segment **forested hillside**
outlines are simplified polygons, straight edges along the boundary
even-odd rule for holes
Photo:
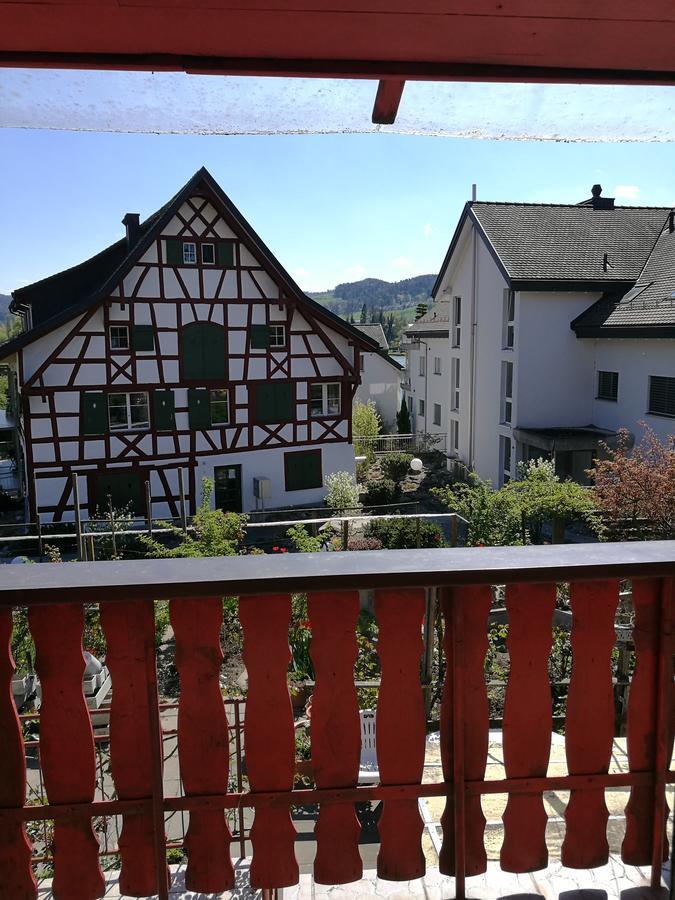
[[[352,315],[358,320],[365,304],[370,322],[371,313],[387,312],[413,307],[420,303],[428,303],[435,278],[432,274],[416,276],[393,283],[378,279],[370,278],[355,282],[339,284],[331,291],[309,294],[337,314],[346,318]]]

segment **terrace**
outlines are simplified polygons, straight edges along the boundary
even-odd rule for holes
[[[312,874],[314,885],[350,885],[364,875],[354,802],[382,802],[376,865],[378,878],[405,888],[426,874],[419,797],[437,817],[438,871],[430,874],[429,891],[440,897],[535,892],[540,882],[523,874],[551,870],[550,858],[559,855],[569,886],[605,888],[600,871],[616,886],[642,884],[651,865],[651,888],[657,890],[668,851],[666,789],[675,779],[672,769],[672,617],[675,547],[670,541],[604,545],[458,549],[24,566],[0,569],[0,639],[5,650],[0,668],[5,685],[0,708],[0,897],[37,897],[26,823],[54,821],[52,895],[77,900],[101,897],[112,882],[101,874],[102,848],[93,825],[106,817],[121,817],[119,891],[127,896],[169,896],[167,820],[176,811],[187,815],[185,884],[189,890],[215,894],[231,889],[250,850],[250,883],[269,897],[300,883],[293,809],[318,806]],[[11,693],[11,607],[27,606],[42,687],[40,755],[48,803],[27,806],[25,744]],[[315,787],[294,789],[294,722],[287,684],[290,592],[307,592],[316,680],[312,706],[311,737]],[[354,670],[360,589],[374,589],[382,675],[377,708],[378,785],[358,785],[360,734]],[[96,798],[96,747],[82,686],[84,605],[99,603],[113,688],[110,718],[110,800]],[[438,596],[445,627],[442,651],[447,665],[440,722],[440,745],[430,759],[420,669],[428,596]],[[501,736],[490,735],[485,660],[492,585],[506,585],[510,665]],[[557,583],[570,584],[574,665],[566,704],[564,736],[552,739],[552,711],[548,667]],[[632,581],[636,662],[629,694],[625,741],[616,740],[611,667],[620,579]],[[238,706],[224,703],[220,688],[222,597],[238,596],[249,682],[241,733]],[[169,599],[180,687],[177,721],[158,705],[154,604]],[[243,739],[249,788],[230,773],[228,725]],[[494,799],[506,795],[499,869],[494,859]],[[238,825],[234,839],[225,812],[244,810],[254,813],[246,844]],[[176,742],[179,777],[162,777],[163,742]],[[616,867],[639,867],[621,883]],[[299,887],[283,896],[302,896],[307,874]]]

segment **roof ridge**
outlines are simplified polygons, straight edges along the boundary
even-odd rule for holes
[[[593,212],[614,212],[618,210],[635,210],[639,209],[656,210],[669,210],[674,207],[669,206],[633,205],[622,205],[616,206],[612,209],[602,210],[595,210],[590,206],[586,207],[582,205],[574,203],[559,203],[545,202],[541,203],[524,201],[493,201],[477,200],[468,202],[469,207],[480,206],[501,206],[524,207],[536,207],[540,208],[544,207],[567,208],[578,210],[582,210],[587,209]]]

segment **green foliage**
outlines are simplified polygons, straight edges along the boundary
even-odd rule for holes
[[[526,465],[521,463],[519,467],[520,480],[512,482],[503,488],[504,492],[516,495],[522,516],[527,524],[533,543],[540,543],[542,526],[545,521],[551,521],[560,530],[573,521],[581,521],[596,532],[600,526],[592,492],[572,480],[562,481],[556,476],[553,462],[540,459]]]
[[[410,464],[414,456],[409,453],[399,451],[388,453],[380,458],[380,466],[384,477],[398,483],[402,482],[410,473]]]
[[[311,629],[308,617],[307,594],[294,594],[291,598],[291,621],[289,631],[289,643],[292,655],[289,670],[289,678],[293,680],[305,681],[314,679],[314,670],[310,654],[311,634]]]
[[[134,535],[122,534],[132,528],[134,518],[130,504],[119,509],[107,507],[97,507],[93,518],[87,522],[87,533],[104,533],[94,541],[94,549],[96,560],[119,560],[131,555],[137,555],[135,549],[138,545],[138,538]],[[52,557],[52,561],[61,561]]]
[[[210,499],[213,489],[213,482],[206,477],[202,481],[202,502],[192,520],[193,532],[185,535],[181,529],[167,523],[160,523],[161,527],[170,528],[170,533],[181,541],[177,546],[169,548],[157,540],[146,535],[139,535],[139,540],[145,548],[148,556],[154,558],[189,558],[227,556],[234,556],[243,552],[243,543],[246,533],[247,516],[210,509]]]
[[[303,726],[295,729],[295,758],[298,760],[309,760],[312,758],[311,751],[311,742],[307,728]]]
[[[346,513],[355,513],[360,508],[359,499],[359,489],[355,477],[349,472],[341,471],[326,475],[324,482],[327,489],[326,500],[326,505],[338,515]]]
[[[380,435],[381,425],[381,420],[374,401],[370,400],[366,404],[354,403],[352,411],[352,425],[354,437],[354,444],[356,455],[365,456],[369,466],[373,464],[375,456],[370,440],[360,441],[359,438],[373,439]]]
[[[315,552],[319,552],[329,545],[336,533],[334,528],[327,527],[322,529],[319,534],[315,536],[309,533],[305,525],[299,524],[289,528],[286,534],[297,552],[304,553]]]
[[[401,401],[401,406],[396,418],[397,424],[397,430],[399,434],[411,434],[411,425],[410,412],[404,395]]]
[[[431,491],[439,500],[468,521],[466,543],[470,546],[499,546],[518,545],[523,543],[521,512],[516,493],[503,490],[494,491],[489,481],[484,481],[473,473],[469,483],[436,488]]]
[[[441,529],[434,523],[409,517],[410,518],[376,520],[367,524],[365,531],[366,537],[377,537],[385,549],[415,549],[418,545],[418,531],[419,533],[419,547],[424,548],[435,548],[445,546]]]
[[[384,479],[378,481],[370,482],[364,500],[365,506],[375,506],[396,503],[400,496],[400,490],[398,485],[390,479]]]

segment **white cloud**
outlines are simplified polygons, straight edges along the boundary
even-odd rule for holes
[[[432,224],[428,223],[424,225],[423,229],[423,233],[425,237],[429,237],[432,233],[433,229],[432,228]]]
[[[301,279],[305,279],[310,277],[311,273],[305,269],[300,267],[293,270],[293,274],[295,278]]]
[[[345,271],[345,275],[351,278],[355,278],[357,279],[361,277],[365,274],[366,270],[364,266],[359,264],[348,267]]]
[[[633,200],[637,199],[641,191],[639,187],[635,185],[617,185],[614,189],[614,195],[616,198]]]
[[[408,257],[404,256],[400,256],[395,258],[391,261],[391,264],[394,269],[401,270],[409,270],[412,265],[412,261]]]

